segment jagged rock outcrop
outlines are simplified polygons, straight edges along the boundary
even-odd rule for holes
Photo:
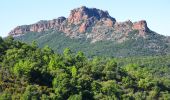
[[[30,26],[28,25],[24,25],[22,26],[18,26],[12,30],[12,31],[8,34],[13,36],[23,34],[30,31]]]
[[[90,38],[92,42],[94,42],[102,40],[115,40],[119,42],[123,42],[123,41],[127,40],[128,34],[130,32],[134,30],[138,30],[139,31],[138,36],[145,37],[147,32],[149,32],[149,27],[148,29],[146,21],[142,20],[138,22],[134,22],[134,23],[129,20],[124,22],[118,22],[114,19],[116,18],[111,17],[107,11],[103,11],[95,8],[88,8],[84,6],[82,6],[82,7],[71,10],[71,12],[68,18],[63,17],[59,17],[59,18],[47,21],[42,20],[34,24],[28,25],[19,26],[17,27],[9,33],[9,34],[14,36],[17,35],[23,34],[29,32],[40,32],[45,31],[51,29],[59,31],[64,32],[66,36],[72,37],[75,38],[79,38],[83,37]]]
[[[50,29],[55,29],[59,30],[61,25],[62,24],[65,19],[66,21],[66,18],[64,17],[59,17],[59,18],[47,21],[43,20],[40,21],[34,24],[28,25],[18,26],[8,34],[12,35],[16,35],[23,34],[27,32],[40,32]]]
[[[39,32],[50,29],[60,29],[60,27],[63,21],[67,19],[64,17],[59,17],[59,18],[47,21],[40,21],[34,24],[30,25],[30,31],[35,32]]]
[[[141,21],[133,23],[133,27],[132,28],[136,30],[139,30],[139,34],[142,36],[145,36],[145,33],[149,32],[149,29],[145,20],[141,20]]]
[[[103,18],[107,18],[113,20],[111,21],[115,21],[115,19],[110,16],[107,11],[103,11],[95,8],[88,8],[84,6],[83,6],[79,8],[77,8],[72,10],[68,19],[68,22],[76,24],[81,22],[80,21],[91,19],[93,18],[94,19],[99,20]]]
[[[149,31],[148,30],[147,24],[145,20],[140,20],[142,21],[136,22],[133,24],[133,29],[140,30],[144,31],[145,32]]]

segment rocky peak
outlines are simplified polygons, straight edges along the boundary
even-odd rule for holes
[[[108,12],[106,11],[101,10],[94,8],[88,8],[84,6],[82,6],[82,7],[71,10],[70,16],[68,18],[68,20],[67,18],[69,24],[73,24],[78,26],[80,28],[76,31],[79,33],[83,33],[87,31],[86,30],[89,28],[87,27],[91,27],[96,24],[100,23],[105,25],[109,27],[111,27],[115,24],[116,20],[110,16]],[[75,34],[75,29],[74,32]]]
[[[117,21],[115,19],[111,17],[107,11],[100,10],[95,8],[88,8],[84,6],[82,6],[82,7],[71,10],[70,17],[69,15],[68,21],[72,23],[77,23],[83,20],[86,20],[94,18],[95,19],[99,20],[103,18],[108,18],[112,20],[113,21]]]
[[[149,29],[147,25],[147,22],[144,20],[140,20],[142,21],[134,22],[133,25],[133,29],[139,30],[145,32],[147,32]]]
[[[135,30],[138,30],[139,31],[139,35],[144,36],[145,36],[148,31],[149,33],[149,27],[148,29],[147,22],[144,20],[140,20],[142,21],[135,22],[133,23],[133,27],[131,27]]]

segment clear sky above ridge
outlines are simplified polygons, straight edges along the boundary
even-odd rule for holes
[[[170,36],[170,0],[1,0],[0,3],[0,36],[5,37],[3,36],[7,36],[10,31],[14,28],[19,25],[32,24],[40,20],[49,20],[62,16],[68,17],[70,13],[70,10],[77,8],[81,6],[86,6],[90,8],[96,8],[104,10],[107,10],[111,16],[115,18],[118,22],[129,20],[133,21],[146,20],[149,28],[157,33]]]

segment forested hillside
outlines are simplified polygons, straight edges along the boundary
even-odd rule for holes
[[[123,58],[103,57],[96,57],[88,58],[80,51],[76,53],[71,51],[69,48],[64,49],[63,53],[54,53],[54,51],[47,46],[43,47],[40,49],[35,42],[30,45],[17,41],[15,41],[12,37],[8,37],[4,39],[0,38],[0,100],[19,100],[17,99],[26,100],[67,100],[65,99],[72,100],[116,100],[120,99],[133,100],[149,99],[152,100],[158,99],[163,100],[170,100],[170,67],[170,56],[163,56]]]
[[[69,48],[73,51],[75,52],[82,51],[90,58],[95,56],[118,57],[140,56],[164,55],[170,53],[170,46],[165,42],[166,38],[160,35],[150,34],[147,38],[139,37],[136,36],[137,32],[136,34],[137,31],[134,31],[130,32],[128,37],[126,37],[130,39],[119,44],[117,41],[104,40],[98,41],[94,43],[90,43],[91,39],[83,38],[71,38],[67,36],[64,35],[66,34],[58,31],[50,30],[46,30],[48,31],[40,32],[30,32],[26,33],[23,35],[15,37],[15,39],[23,42],[31,44],[33,42],[31,41],[36,41],[39,47],[43,48],[46,44],[47,45],[55,51],[53,52],[62,53],[62,52],[64,49],[65,48]]]

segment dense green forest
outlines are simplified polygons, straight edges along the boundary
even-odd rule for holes
[[[153,100],[170,100],[170,56],[166,56],[134,57],[125,58],[103,57],[98,57],[88,58],[80,51],[76,53],[71,51],[69,48],[64,49],[63,53],[54,53],[54,51],[47,46],[39,48],[35,42],[29,45],[15,40],[11,36],[4,39],[0,38],[0,100],[67,100],[65,99],[72,100],[123,100],[121,99],[130,100],[146,100],[144,99]]]

